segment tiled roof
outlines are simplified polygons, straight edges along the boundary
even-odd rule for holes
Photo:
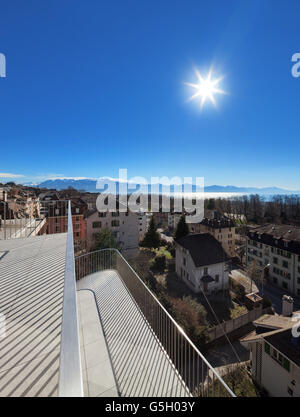
[[[216,228],[225,228],[234,227],[235,225],[233,220],[222,217],[223,218],[218,219],[214,219],[204,218],[200,223],[209,227]]]
[[[193,260],[196,267],[215,264],[228,261],[228,257],[221,244],[211,234],[207,233],[201,233],[199,234],[191,234],[177,240],[176,243],[188,250]]]
[[[300,255],[300,228],[290,225],[280,225],[269,224],[251,229],[246,235],[251,239],[264,244],[275,247],[295,253]]]

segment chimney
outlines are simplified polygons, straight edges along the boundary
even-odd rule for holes
[[[293,312],[293,302],[294,302],[293,298],[287,295],[284,295],[282,298],[282,316],[288,317],[292,316]]]

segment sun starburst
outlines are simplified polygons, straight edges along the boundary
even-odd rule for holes
[[[218,89],[218,85],[223,78],[222,77],[215,79],[212,78],[212,70],[210,70],[206,78],[203,78],[199,71],[196,68],[195,71],[198,81],[198,83],[192,83],[186,82],[185,84],[197,91],[187,100],[190,101],[201,97],[201,110],[208,98],[216,107],[216,101],[214,95],[216,93],[221,94],[225,94],[227,93],[219,88]]]

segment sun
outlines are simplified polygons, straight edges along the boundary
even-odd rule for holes
[[[197,91],[187,100],[190,101],[199,98],[201,99],[201,110],[208,98],[216,107],[216,100],[213,94],[225,94],[227,93],[219,88],[218,89],[218,85],[223,78],[222,77],[215,79],[212,78],[212,70],[210,70],[206,78],[203,78],[199,71],[196,68],[195,71],[198,81],[198,83],[190,83],[186,82],[185,84],[191,87]]]

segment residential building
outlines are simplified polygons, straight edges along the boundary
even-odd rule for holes
[[[245,347],[250,349],[251,371],[253,377],[259,385],[266,389],[269,395],[275,397],[300,397],[300,337],[293,337],[292,327],[299,322],[299,311],[288,315],[263,315],[253,323],[256,329],[240,340]],[[290,304],[290,297],[283,296],[283,311],[285,303]],[[288,305],[288,311],[291,306]]]
[[[148,213],[144,212],[139,212],[138,214],[137,212],[138,220],[138,227],[139,241],[142,241],[144,238],[146,231],[147,233],[149,221],[148,218],[149,218]]]
[[[261,269],[265,268],[265,275],[269,282],[295,295],[300,296],[300,228],[289,225],[281,225],[270,224],[251,229],[247,234],[247,243],[246,247],[247,261],[248,266],[253,260]]]
[[[93,250],[98,233],[105,228],[107,228],[112,231],[114,237],[120,246],[121,250],[128,256],[134,256],[138,253],[139,237],[139,218],[138,214],[128,210],[125,212],[120,211],[112,212],[100,212],[95,209],[94,210],[88,211],[85,216],[86,226],[86,246],[88,251]]]
[[[207,293],[211,293],[217,291],[228,289],[228,272],[226,266],[228,261],[228,257],[221,244],[210,233],[204,233],[200,234],[190,234],[176,241],[176,274],[196,293],[203,291]]]
[[[217,212],[213,210],[211,219],[206,217],[199,223],[190,224],[190,229],[192,233],[209,233],[219,241],[223,247],[229,257],[235,257],[235,224],[233,220],[225,217],[221,215]]]
[[[68,220],[67,211],[67,200],[59,200],[58,196],[52,194],[49,196],[43,196],[41,202],[41,211],[47,220],[46,229],[46,234],[63,233],[67,231]],[[72,201],[72,209],[71,207],[72,214],[73,226],[74,242],[75,252],[78,253],[86,249],[86,224],[84,216],[87,211],[87,204],[79,198],[74,198]],[[54,198],[54,200],[50,200],[50,198]]]
[[[80,198],[87,203],[89,212],[90,211],[96,209],[96,202],[99,195],[99,193],[81,192],[80,194]]]
[[[159,211],[161,212],[153,212],[152,214],[155,222],[158,228],[167,228],[168,226],[168,219],[169,213],[167,212],[163,212]]]
[[[174,230],[175,230],[180,219],[182,215],[182,213],[177,213],[173,212],[175,213],[168,213],[168,225],[169,229]]]

